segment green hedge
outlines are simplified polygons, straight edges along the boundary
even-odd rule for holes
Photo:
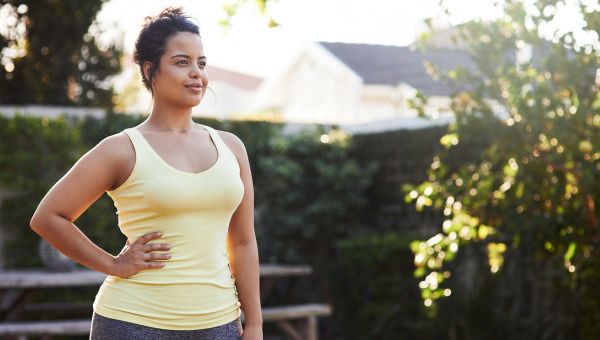
[[[318,269],[322,258],[332,256],[334,240],[367,227],[357,224],[357,215],[365,203],[363,191],[371,184],[371,175],[377,165],[372,163],[362,164],[349,157],[350,141],[342,139],[328,143],[321,142],[321,136],[330,129],[321,125],[291,136],[282,134],[282,125],[264,122],[221,121],[193,118],[198,122],[220,129],[233,132],[243,140],[249,153],[255,188],[255,205],[258,213],[256,226],[261,262],[309,263],[315,265],[318,278],[326,278],[325,271]],[[0,117],[0,136],[3,141],[0,158],[0,185],[7,189],[25,192],[23,196],[5,199],[1,207],[1,223],[11,238],[5,244],[4,257],[8,268],[42,266],[36,251],[39,236],[30,230],[29,221],[36,207],[47,192],[73,165],[82,155],[104,138],[143,121],[145,116],[109,114],[102,118],[86,117],[82,119],[62,117],[53,119],[17,115],[11,118]],[[90,239],[109,252],[115,254],[122,248],[125,239],[118,229],[116,211],[108,195],[102,195],[75,223]],[[327,285],[323,285],[324,290],[310,291],[318,298],[323,298]]]
[[[337,246],[336,264],[333,268],[332,275],[338,283],[333,293],[334,303],[334,313],[333,317],[336,333],[347,339],[430,339],[433,332],[432,323],[426,316],[421,302],[418,281],[413,275],[413,256],[409,246],[413,238],[403,234],[388,232],[380,235],[366,235],[338,241]]]
[[[447,339],[456,338],[485,339],[510,339],[542,338],[548,329],[566,339],[593,339],[598,332],[597,314],[599,297],[596,289],[600,262],[591,258],[580,272],[575,287],[561,273],[562,257],[551,263],[534,262],[535,255],[524,248],[513,257],[506,257],[503,271],[492,276],[485,260],[485,243],[463,248],[449,268],[455,274],[446,281],[453,294],[439,303],[437,316],[431,320],[427,317],[421,301],[418,280],[413,277],[413,256],[408,247],[412,235],[394,230],[397,225],[379,225],[378,208],[384,204],[402,204],[401,184],[387,179],[398,172],[405,178],[419,180],[437,147],[440,128],[356,136],[328,143],[321,143],[322,134],[330,133],[330,127],[317,125],[296,135],[283,135],[281,125],[262,122],[238,122],[194,119],[215,128],[233,132],[245,142],[249,154],[255,187],[256,227],[261,262],[310,263],[315,269],[315,276],[279,281],[263,305],[297,302],[330,302],[334,309],[333,317],[321,319],[323,336],[350,339]],[[105,137],[141,122],[146,117],[108,114],[105,118],[68,119],[64,117],[51,119],[17,116],[10,118],[0,117],[0,186],[22,192],[21,196],[5,199],[0,207],[1,222],[9,237],[3,256],[10,268],[42,265],[35,250],[40,237],[27,226],[33,211],[46,192],[86,152]],[[125,240],[117,225],[117,216],[111,199],[105,194],[74,223],[99,246],[115,255],[121,249]],[[91,301],[97,289],[72,289],[64,292],[40,292],[33,301]],[[549,302],[546,310],[533,310],[528,302],[532,296]],[[395,159],[412,159],[412,167],[394,168],[389,161]],[[520,244],[527,245],[541,240],[522,239]],[[474,145],[470,156],[476,155],[478,146]],[[406,230],[415,230],[414,226],[406,224]]]

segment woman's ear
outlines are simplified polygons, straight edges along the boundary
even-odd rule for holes
[[[152,63],[148,61],[145,61],[143,64],[143,70],[145,78],[151,81],[150,76],[149,78],[150,72],[151,67],[152,69]]]

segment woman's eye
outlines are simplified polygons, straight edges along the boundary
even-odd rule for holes
[[[187,64],[187,61],[185,60],[181,60],[178,62],[176,63],[179,64],[182,62],[186,62]]]

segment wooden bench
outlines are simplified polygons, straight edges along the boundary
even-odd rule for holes
[[[289,305],[278,307],[266,307],[262,308],[263,322],[274,322],[287,334],[294,340],[318,340],[318,327],[317,318],[320,316],[328,316],[332,312],[330,306],[323,304],[302,304],[300,305]],[[0,323],[0,338],[5,339],[8,335],[20,340],[27,339],[27,336],[70,335],[76,335],[89,334],[91,323],[91,319],[79,319],[77,320],[43,321],[36,321]],[[241,317],[242,322],[244,322],[244,315],[242,312]]]
[[[0,323],[0,338],[4,339],[8,336],[12,336],[18,339],[27,339],[27,336],[61,335],[74,335],[89,334],[91,323],[91,319],[86,319],[51,321],[36,321],[18,322]]]
[[[318,340],[318,327],[317,318],[320,316],[330,316],[332,312],[330,305],[313,303],[313,304],[290,305],[273,307],[262,307],[263,322],[275,322],[277,326],[294,340]],[[244,320],[243,312],[240,319]]]
[[[91,324],[91,319],[75,319],[39,321],[21,321],[23,312],[33,312],[44,313],[50,311],[54,312],[76,310],[80,313],[85,313],[85,309],[89,309],[92,304],[62,303],[28,303],[34,291],[40,289],[79,286],[99,286],[105,279],[107,275],[84,268],[74,270],[70,272],[51,272],[38,268],[30,268],[7,271],[0,271],[0,340],[10,335],[12,339],[27,339],[27,336],[48,336],[60,334],[88,334]],[[264,322],[274,322],[287,334],[294,339],[317,339],[318,335],[317,322],[317,317],[331,315],[331,308],[323,304],[300,304],[272,307],[262,307]],[[309,276],[312,272],[312,267],[307,265],[260,264],[261,298],[267,296],[275,281],[284,278]],[[242,312],[241,318],[243,322],[244,317]]]

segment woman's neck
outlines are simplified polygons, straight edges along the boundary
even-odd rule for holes
[[[168,107],[165,105],[154,105],[151,113],[144,123],[147,127],[153,130],[181,132],[188,132],[195,126],[191,116],[192,107]]]

